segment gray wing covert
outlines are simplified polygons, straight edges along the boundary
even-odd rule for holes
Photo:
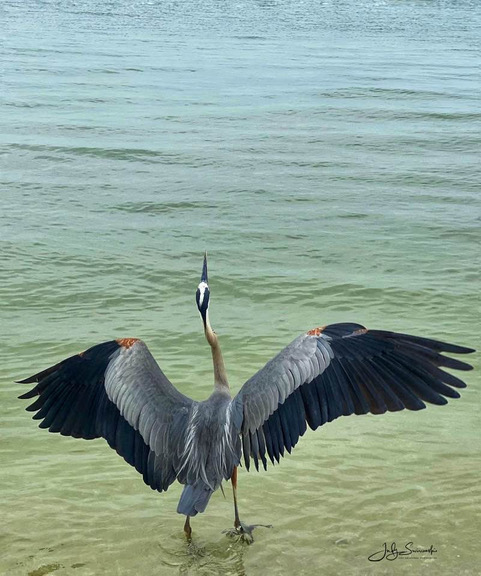
[[[194,401],[183,395],[174,387],[161,370],[145,344],[138,339],[124,339],[101,343],[21,382],[28,383],[36,382],[36,386],[20,398],[39,397],[26,410],[35,411],[34,419],[42,420],[40,427],[69,436],[88,439],[102,437],[130,464],[142,474],[145,482],[153,489],[164,491],[175,480],[179,463],[178,453],[184,445],[185,424]]]
[[[286,399],[306,381],[310,381],[317,375],[325,370],[331,361],[332,351],[328,342],[321,341],[307,333],[299,336],[245,383],[233,402],[237,419],[242,412],[242,432],[255,432],[269,416],[273,414]]]
[[[424,338],[386,331],[368,330],[359,324],[341,323],[312,330],[300,336],[245,383],[231,404],[232,419],[242,438],[244,461],[248,470],[251,456],[258,470],[260,460],[266,469],[268,459],[278,462],[285,449],[290,452],[308,427],[314,429],[343,415],[372,413],[377,414],[405,409],[418,410],[425,408],[424,401],[435,404],[446,404],[446,397],[456,398],[460,395],[452,387],[466,387],[462,380],[440,369],[440,366],[460,370],[471,370],[471,365],[443,355],[439,352],[470,353],[472,349]]]

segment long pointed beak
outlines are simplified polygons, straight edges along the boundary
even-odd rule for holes
[[[207,285],[208,283],[207,262],[207,254],[205,251],[204,258],[203,267],[201,279],[201,282],[205,282]]]

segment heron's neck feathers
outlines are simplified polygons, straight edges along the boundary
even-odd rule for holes
[[[229,391],[229,386],[223,358],[217,336],[212,329],[207,314],[205,328],[205,336],[211,347],[212,353],[214,373],[214,386],[216,390],[223,391]]]

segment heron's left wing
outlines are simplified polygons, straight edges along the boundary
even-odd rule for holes
[[[372,413],[377,414],[405,409],[418,410],[425,408],[425,403],[446,404],[446,397],[456,398],[460,395],[452,387],[466,387],[464,382],[439,368],[444,367],[461,370],[471,370],[471,365],[443,355],[439,352],[463,354],[470,353],[472,349],[424,338],[386,331],[368,330],[359,324],[341,323],[315,329],[303,334],[296,339],[246,382],[231,403],[230,410],[231,421],[242,437],[244,459],[248,470],[251,456],[258,470],[260,459],[266,469],[267,455],[273,463],[284,455],[285,448],[289,453],[306,430],[307,424],[312,430],[343,415]]]
[[[121,339],[102,343],[92,347],[22,381],[22,383],[35,383],[34,387],[19,398],[38,398],[26,409],[37,413],[32,418],[41,420],[40,427],[68,436],[87,439],[103,437],[113,449],[142,474],[146,484],[159,491],[166,490],[179,473],[185,440],[185,431],[189,413],[197,403],[180,393],[163,373],[143,341],[136,339]]]

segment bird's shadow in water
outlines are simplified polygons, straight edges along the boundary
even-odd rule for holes
[[[178,537],[169,545],[161,544],[163,563],[172,567],[177,566],[179,575],[188,575],[206,571],[213,575],[235,574],[237,576],[245,576],[244,557],[248,545],[244,542],[223,535],[218,541],[206,543],[194,536],[189,542],[184,539],[180,542]]]

